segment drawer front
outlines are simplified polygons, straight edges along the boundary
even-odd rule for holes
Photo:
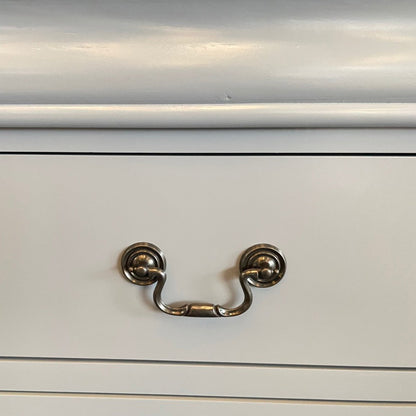
[[[300,366],[241,365],[228,363],[218,364],[132,361],[20,358],[0,359],[0,391],[51,393],[104,394],[134,395],[184,396],[205,398],[242,399],[248,398],[260,400],[325,401],[347,401],[373,403],[388,402],[392,404],[409,403],[416,403],[416,371],[384,369],[352,369],[343,367],[333,368],[307,368]]]
[[[80,396],[74,395],[28,395],[0,394],[0,411],[8,416],[19,416],[23,415],[40,416],[47,414],[58,414],[62,416],[113,416],[121,413],[127,416],[135,415],[139,412],[148,415],[159,414],[163,412],[174,416],[178,415],[182,416],[191,415],[211,416],[217,414],[251,416],[255,413],[261,416],[273,416],[279,413],[289,416],[399,416],[414,415],[415,407],[411,405],[343,404],[297,402],[244,400],[228,400],[170,397],[172,398],[144,397],[97,396],[93,395]]]
[[[0,257],[0,333],[4,335],[0,347],[0,356],[64,357],[232,362],[251,363],[415,367],[416,243],[416,159],[409,157],[363,157],[189,156],[53,156],[3,155],[0,159],[0,226],[2,231]],[[282,281],[270,289],[253,288],[254,304],[245,314],[234,318],[206,319],[168,316],[154,307],[151,297],[153,287],[137,287],[122,277],[119,267],[120,255],[126,247],[138,241],[147,241],[158,245],[166,253],[168,278],[163,294],[166,301],[202,301],[230,305],[241,301],[237,260],[240,253],[253,244],[262,242],[278,245],[287,257],[287,271]]]

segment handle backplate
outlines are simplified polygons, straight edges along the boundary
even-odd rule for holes
[[[230,308],[210,303],[189,303],[178,307],[165,304],[161,298],[161,293],[166,280],[166,259],[162,251],[152,243],[142,242],[129,246],[124,252],[121,258],[121,268],[124,275],[131,283],[143,286],[156,283],[153,298],[157,307],[164,312],[171,315],[201,317],[229,317],[243,314],[252,304],[252,294],[250,285],[261,288],[270,287],[278,283],[283,277],[286,271],[286,261],[282,252],[275,246],[268,244],[257,244],[249,248],[240,257],[240,282],[244,295],[244,300],[238,307]]]

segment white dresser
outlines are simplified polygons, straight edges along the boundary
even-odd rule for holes
[[[235,2],[72,2],[65,4],[44,1],[0,2],[0,183],[0,413],[5,416],[36,415],[196,414],[287,415],[414,415],[416,411],[416,225],[416,104],[412,102],[416,91],[416,5],[410,2],[241,2],[237,8]]]

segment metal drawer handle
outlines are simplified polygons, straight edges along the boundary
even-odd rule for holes
[[[190,303],[177,307],[165,304],[161,298],[161,293],[166,281],[166,260],[162,251],[156,246],[150,243],[143,242],[130,245],[124,252],[121,259],[121,266],[124,276],[131,282],[138,285],[149,285],[156,283],[153,298],[157,308],[170,315],[200,317],[230,317],[239,315],[245,312],[252,304],[252,293],[249,285],[261,288],[273,286],[283,278],[286,270],[286,261],[284,255],[277,247],[267,244],[257,244],[247,249],[240,258],[240,281],[244,296],[243,302],[235,308],[229,308],[209,303]]]

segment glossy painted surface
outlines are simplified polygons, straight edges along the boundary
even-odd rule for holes
[[[416,144],[414,129],[255,129],[198,129],[169,129],[138,130],[124,129],[115,131],[111,129],[39,129],[0,129],[0,152],[47,152],[122,153],[234,153],[246,154],[251,153],[291,153],[295,154],[310,153],[359,153],[376,154],[385,153],[396,154],[411,153],[416,154]]]
[[[416,128],[416,103],[238,103],[228,103],[226,104],[151,104],[119,105],[104,104],[94,105],[0,105],[0,128],[76,128],[123,129],[127,128],[142,129],[190,129],[282,128]]]
[[[0,256],[0,334],[6,334],[0,342],[0,356],[98,358],[152,360],[364,366],[415,367],[416,282],[414,213],[416,209],[416,158],[404,157],[144,156],[1,155],[0,160],[0,226],[2,233]],[[241,294],[238,282],[238,256],[246,248],[261,241],[275,244],[286,254],[288,268],[284,278],[275,288],[255,290],[255,303],[248,314],[226,319],[202,319],[170,316],[162,313],[152,303],[152,288],[135,287],[123,278],[118,265],[123,249],[138,241],[149,241],[162,248],[168,260],[168,279],[165,295],[166,301],[205,301],[232,306],[239,303]]]
[[[93,360],[25,359],[2,359],[0,361],[0,391],[33,392],[124,394],[207,397],[301,400],[338,400],[372,402],[390,402],[395,403],[412,402],[416,404],[416,370],[384,368],[347,368],[257,365],[242,365],[172,362],[164,362]]]
[[[375,1],[291,0],[269,1],[216,1],[194,2],[175,0],[153,1],[81,1],[59,2],[47,0],[31,1],[13,1],[1,0],[0,8],[0,103],[185,103],[335,101],[370,102],[379,101],[414,102],[416,87],[416,2],[408,0]]]
[[[6,416],[20,416],[24,415],[39,416],[59,414],[61,416],[112,416],[120,414],[127,416],[166,414],[172,416],[199,416],[228,415],[251,416],[255,414],[261,416],[274,416],[279,413],[288,416],[415,416],[415,405],[399,405],[347,403],[298,402],[246,400],[225,400],[178,397],[136,396],[87,395],[25,394],[0,393],[0,411]]]

